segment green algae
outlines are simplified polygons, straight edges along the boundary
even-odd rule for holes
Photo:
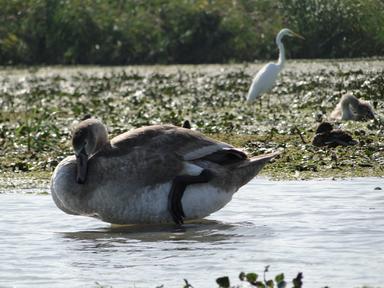
[[[261,65],[150,66],[102,68],[92,67],[21,69],[10,69],[0,70],[0,129],[0,173],[33,178],[37,175],[46,182],[56,165],[65,157],[72,154],[70,143],[71,126],[85,114],[89,113],[103,120],[108,126],[112,136],[127,130],[146,125],[164,123],[179,125],[186,119],[191,120],[192,128],[207,134],[211,137],[241,147],[252,156],[278,150],[282,153],[262,170],[262,175],[278,179],[300,179],[336,177],[384,176],[384,132],[382,117],[384,110],[384,81],[383,77],[384,61],[371,59],[356,61],[314,61],[290,62],[283,71],[272,92],[261,97],[261,104],[247,105],[244,100],[253,76]],[[341,128],[351,132],[358,144],[350,147],[318,148],[310,144],[319,121],[326,119],[342,95],[347,91],[373,103],[379,119],[366,122],[349,122],[337,123]]]

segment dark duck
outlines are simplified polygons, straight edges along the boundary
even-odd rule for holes
[[[354,145],[357,143],[348,132],[344,131],[340,129],[333,129],[332,123],[326,122],[322,122],[318,127],[315,135],[312,142],[313,145],[319,147],[325,146],[332,147],[336,147],[340,145],[343,146],[349,146]]]

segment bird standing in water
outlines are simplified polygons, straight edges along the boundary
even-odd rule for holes
[[[285,61],[285,49],[282,40],[284,36],[296,37],[299,38],[304,39],[302,36],[290,30],[291,29],[284,28],[277,34],[276,39],[276,43],[279,49],[279,57],[277,63],[269,63],[262,67],[259,71],[254,78],[247,95],[247,102],[251,103],[261,96],[263,94],[271,90],[273,87],[278,76],[278,74],[282,69],[284,65]],[[260,104],[261,106],[261,99]]]
[[[69,214],[91,216],[113,224],[162,223],[173,222],[181,224],[186,220],[203,218],[225,206],[239,188],[247,183],[259,172],[266,163],[278,154],[272,153],[250,158],[242,151],[226,143],[213,140],[196,131],[170,125],[155,125],[136,129],[119,135],[109,140],[106,126],[97,119],[89,118],[82,121],[75,127],[72,139],[72,143],[75,154],[62,160],[56,168],[51,180],[51,195],[58,208]]]

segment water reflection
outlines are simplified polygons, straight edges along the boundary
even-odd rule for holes
[[[209,220],[206,219],[187,223],[182,226],[172,225],[137,225],[117,226],[105,227],[94,230],[90,230],[70,232],[61,232],[62,237],[69,239],[82,241],[87,240],[92,241],[92,240],[96,241],[108,239],[108,241],[113,241],[121,243],[125,243],[135,241],[147,242],[168,241],[180,242],[184,241],[205,242],[211,243],[229,240],[232,238],[239,237],[236,233],[236,229],[242,224],[229,224],[214,220]]]

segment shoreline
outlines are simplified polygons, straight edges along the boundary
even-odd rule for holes
[[[50,178],[53,173],[43,172],[23,172],[19,173],[7,172],[0,175],[0,194],[5,194],[10,193],[6,190],[20,190],[20,193],[25,194],[31,194],[46,195],[50,194],[49,189]],[[337,181],[341,180],[346,181],[381,179],[383,179],[383,186],[379,186],[384,190],[384,175],[378,176],[346,176],[340,175],[336,177],[314,177],[310,178],[300,177],[292,177],[288,178],[276,177],[272,177],[263,173],[261,173],[253,179],[271,182],[309,182],[314,181],[318,182],[327,181]],[[19,193],[18,191],[11,193]]]

